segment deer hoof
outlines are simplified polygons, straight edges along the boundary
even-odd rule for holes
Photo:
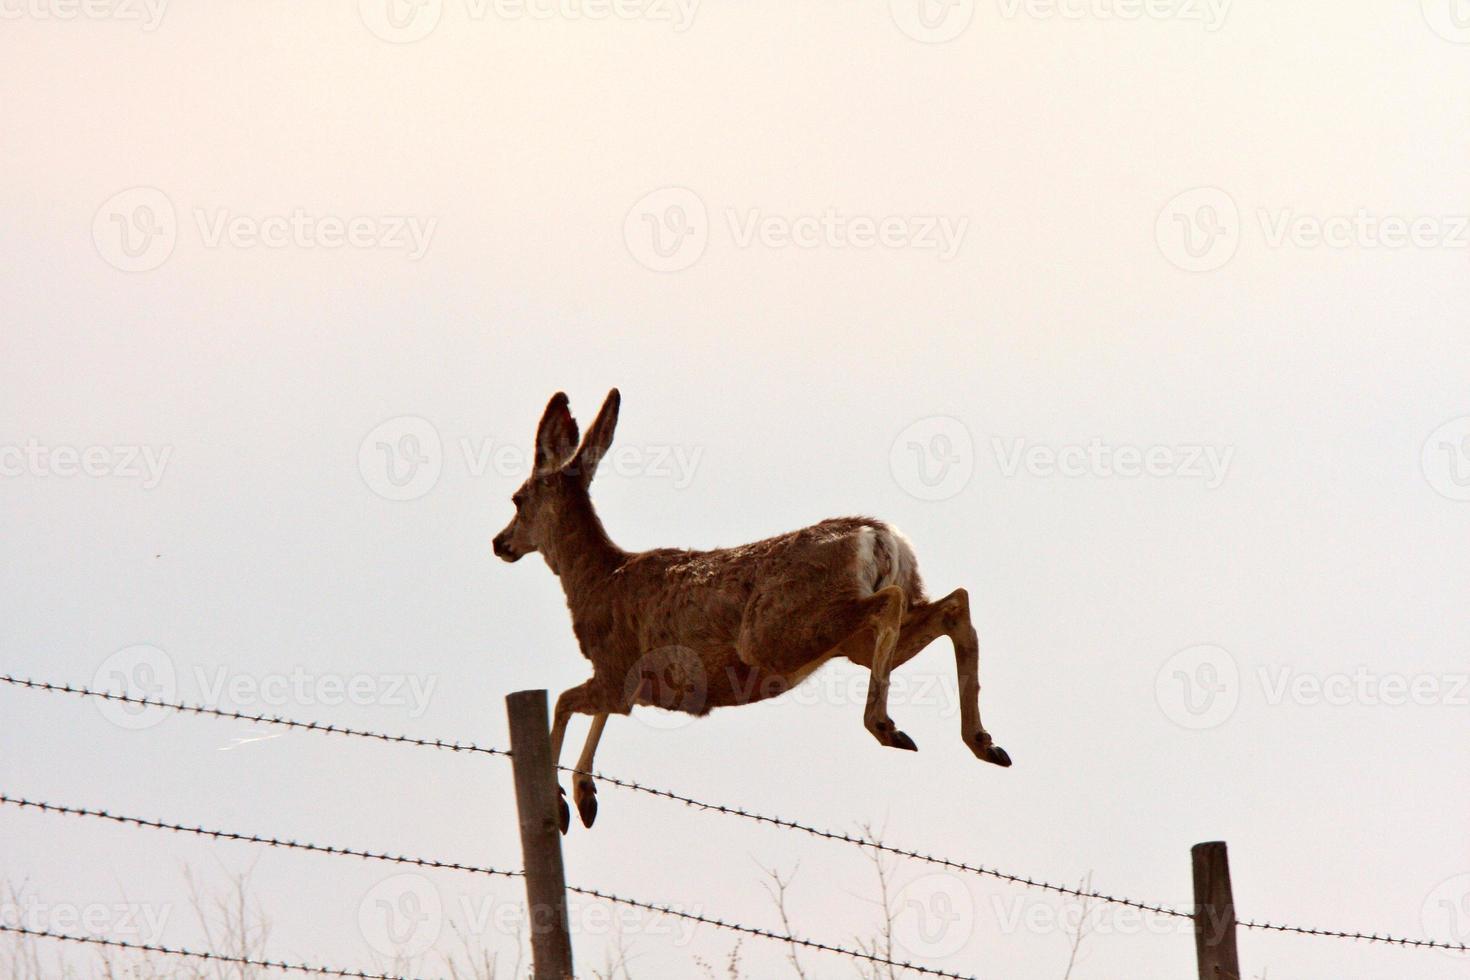
[[[577,802],[579,814],[584,827],[591,828],[594,822],[599,808],[595,794],[583,795]]]
[[[1013,764],[1010,756],[1004,749],[994,744],[987,732],[983,732],[973,738],[972,745],[972,750],[978,759],[1003,767],[1009,767]]]
[[[896,729],[889,734],[889,739],[886,744],[892,747],[908,751],[917,751],[917,744],[905,733]]]
[[[569,832],[570,824],[570,810],[565,798],[565,790],[559,786],[558,809],[558,818],[560,831],[564,836]]]
[[[573,795],[583,826],[590,828],[594,823],[598,809],[595,784],[590,778],[580,777],[574,781]]]

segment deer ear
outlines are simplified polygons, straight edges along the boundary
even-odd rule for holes
[[[550,400],[539,423],[536,439],[535,468],[538,473],[558,468],[565,463],[577,447],[578,427],[569,410],[567,394],[558,391]]]
[[[589,484],[601,459],[607,451],[612,441],[618,418],[620,403],[620,393],[615,387],[609,393],[576,453],[570,468],[580,476],[584,485]]]

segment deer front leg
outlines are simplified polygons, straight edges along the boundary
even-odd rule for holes
[[[584,826],[590,828],[594,823],[598,809],[595,784],[592,776],[595,753],[608,717],[608,713],[600,713],[593,716],[589,731],[573,777],[573,798]]]
[[[592,687],[595,681],[591,680],[565,691],[558,697],[554,710],[551,737],[552,762],[554,766],[559,766],[562,748],[568,723],[572,715],[577,713],[598,714],[594,707]],[[570,825],[570,811],[565,800],[565,791],[559,786],[559,824],[563,834],[568,832]],[[600,728],[594,721],[595,729],[600,737]],[[584,822],[590,825],[584,814]],[[556,779],[560,784],[559,773]]]

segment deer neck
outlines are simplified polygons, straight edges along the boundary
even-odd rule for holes
[[[573,600],[602,584],[622,563],[626,556],[609,538],[588,497],[583,494],[572,498],[557,516],[553,539],[540,549],[550,569],[561,581],[569,600]]]

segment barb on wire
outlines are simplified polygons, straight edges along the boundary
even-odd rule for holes
[[[268,846],[369,859],[432,868],[508,877],[523,877],[523,872],[370,851],[363,849],[326,845],[220,830],[115,814],[102,810],[36,801],[0,794],[0,803],[55,814],[90,817],[127,825],[186,833],[217,839],[263,844]],[[975,980],[968,976],[921,965],[891,959],[841,946],[686,911],[666,905],[632,899],[594,889],[567,886],[571,892],[600,900],[684,919],[743,934],[827,952],[876,964],[954,980]]]
[[[448,870],[464,871],[493,876],[522,877],[523,872],[425,859],[355,848],[340,847],[252,834],[207,829],[202,827],[116,814],[104,810],[55,804],[15,797],[0,793],[0,803],[23,809],[33,809],[48,813],[95,818],[120,824],[196,835],[214,839],[236,841],[289,849],[301,850]]]
[[[1440,949],[1455,952],[1470,952],[1470,945],[1433,940],[1424,940],[1399,937],[1388,934],[1369,934],[1295,926],[1250,920],[1238,920],[1237,924],[1243,928],[1265,931],[1271,931],[1329,938],[1345,939],[1407,947]]]
[[[1193,912],[1058,884],[890,845],[866,837],[822,829],[793,820],[749,811],[739,807],[706,802],[629,780],[594,772],[593,778],[614,786],[681,803],[693,808],[737,817],[786,829],[799,831],[819,838],[841,842],[953,870],[991,877],[1012,883],[1084,899],[1090,899],[1173,917],[1193,919]],[[1433,940],[1422,940],[1397,937],[1387,934],[1372,934],[1274,924],[1241,919],[1237,924],[1244,928],[1295,933],[1305,935],[1366,941],[1400,946],[1470,952],[1470,945]],[[580,773],[575,767],[558,766],[559,770],[569,773]]]
[[[592,772],[593,778],[614,786],[677,802],[698,809],[737,817],[786,829],[795,830],[820,838],[849,844],[953,870],[984,876],[1079,898],[1091,899],[1174,917],[1193,918],[1192,912],[1166,906],[1148,903],[1058,884],[886,844],[867,837],[823,829],[793,820],[754,812],[739,807],[705,802],[665,790],[647,786],[632,780],[623,779]],[[557,766],[562,772],[574,773],[579,771],[571,767]]]
[[[979,875],[1073,897],[1094,900],[1177,918],[1194,918],[1191,911],[1068,886],[899,847],[844,832],[827,830],[786,818],[762,814],[739,807],[707,802],[630,780],[594,772],[587,774],[607,784],[683,804],[692,808],[732,816],[893,855],[952,870]],[[510,757],[508,750],[465,743],[415,737],[229,710],[194,704],[95,691],[81,686],[50,683],[0,674],[0,683],[38,690],[176,710],[187,713],[282,726],[328,734],[337,734],[424,747]],[[521,874],[454,864],[429,862],[383,854],[210,831],[71,808],[15,800],[0,795],[0,802],[91,816],[139,825],[275,845],[458,870],[511,875]],[[1242,928],[1470,953],[1470,944],[1294,926],[1242,919],[1239,923]],[[828,947],[792,938],[794,942],[821,949]],[[561,772],[579,773],[574,767],[557,766]],[[757,930],[750,934],[781,937]],[[850,955],[874,959],[848,950]]]
[[[353,971],[301,963],[231,956],[212,952],[93,936],[85,936],[0,923],[0,932],[67,942],[87,944],[175,956],[195,958],[209,961],[275,969],[280,971],[370,980],[412,980],[401,976]]]
[[[685,919],[761,938],[838,954],[884,966],[955,980],[977,980],[972,977],[914,963],[884,957],[822,942],[680,910],[665,905],[634,900],[598,890],[567,885],[568,891],[601,900]]]
[[[79,685],[57,684],[0,674],[0,683],[36,690],[68,694],[148,707],[158,707],[205,716],[275,725],[327,734],[336,734],[432,748],[509,757],[509,750],[441,739],[426,739],[330,724],[299,721],[278,716],[216,708],[205,705],[97,691]]]

